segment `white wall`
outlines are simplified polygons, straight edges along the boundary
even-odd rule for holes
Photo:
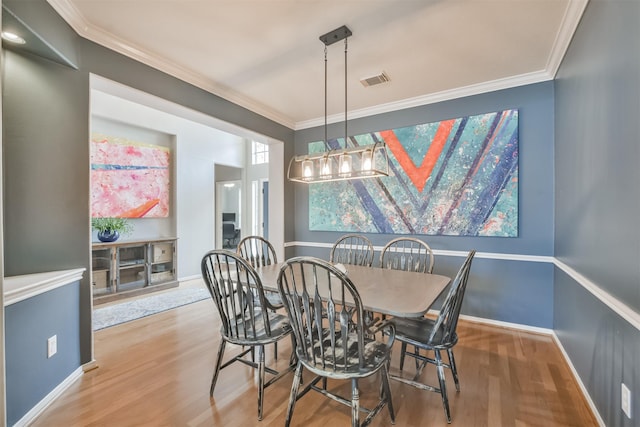
[[[178,277],[182,280],[201,276],[200,261],[205,252],[215,247],[215,164],[245,168],[245,140],[255,140],[270,145],[270,162],[269,166],[270,196],[269,210],[270,222],[269,237],[277,251],[279,259],[284,258],[284,144],[279,141],[165,100],[96,75],[91,75],[91,114],[174,136],[175,192],[175,228],[178,241]]]
[[[200,275],[200,261],[204,253],[214,247],[215,237],[214,219],[215,181],[214,163],[238,167],[244,167],[244,139],[235,135],[97,90],[91,89],[91,114],[176,136],[174,153],[175,175],[175,228],[178,241],[178,276],[182,279]]]

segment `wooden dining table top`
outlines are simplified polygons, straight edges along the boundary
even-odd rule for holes
[[[361,298],[365,310],[393,316],[406,317],[420,317],[426,313],[451,281],[450,277],[434,274],[430,274],[353,265],[345,265],[347,277],[353,282]],[[257,268],[256,270],[261,280],[264,290],[278,291],[277,280],[280,269],[284,263],[278,263]]]

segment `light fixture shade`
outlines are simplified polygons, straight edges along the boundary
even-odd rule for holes
[[[352,171],[353,161],[352,156],[346,151],[339,155],[339,174],[342,175],[350,175]]]
[[[321,178],[325,179],[329,178],[332,174],[332,159],[327,155],[326,155],[319,159],[319,170],[321,177]]]
[[[313,160],[306,159],[302,161],[302,173],[304,178],[312,178],[314,174],[313,164]]]
[[[372,170],[374,165],[373,150],[367,150],[362,153],[362,159],[361,170],[363,173],[368,172]]]
[[[287,176],[289,180],[298,182],[311,183],[389,176],[389,161],[386,146],[383,142],[378,142],[372,145],[361,146],[343,149],[332,150],[314,154],[293,157],[289,164]],[[305,168],[306,162],[315,162],[316,168]],[[310,170],[311,174],[307,174]]]

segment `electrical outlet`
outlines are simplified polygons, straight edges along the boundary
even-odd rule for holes
[[[47,343],[47,358],[50,358],[57,353],[57,335],[53,335],[52,337],[48,338]]]
[[[624,383],[621,383],[621,407],[626,416],[630,419],[631,419],[631,393],[630,391]]]

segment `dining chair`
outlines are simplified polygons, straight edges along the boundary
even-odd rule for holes
[[[277,258],[275,250],[272,244],[266,239],[257,235],[252,235],[244,238],[238,243],[237,249],[237,253],[245,259],[252,267],[257,268],[277,263]],[[267,300],[274,311],[283,307],[282,301],[278,292],[265,290],[264,293]],[[277,361],[278,349],[277,343],[274,343],[274,356]]]
[[[391,422],[396,423],[390,390],[388,369],[394,337],[394,325],[388,321],[370,327],[364,322],[363,305],[358,292],[349,278],[327,261],[310,257],[296,257],[285,262],[279,273],[277,283],[296,338],[296,354],[298,362],[291,390],[285,425],[290,426],[296,401],[310,391],[314,390],[341,403],[351,407],[352,426],[360,426],[360,411],[368,414],[361,425],[367,425],[384,406],[388,406]],[[372,410],[360,405],[358,380],[381,372],[381,386],[378,403]],[[351,381],[351,400],[327,389],[327,379],[346,380]],[[299,393],[303,368],[315,375]],[[317,385],[322,379],[322,386]]]
[[[388,268],[398,270],[432,273],[435,259],[432,249],[424,242],[416,238],[406,237],[401,237],[392,240],[386,244],[381,252],[380,261],[381,268]]]
[[[237,253],[249,263],[252,267],[256,268],[278,263],[275,250],[272,244],[266,239],[260,236],[252,235],[244,238],[237,244]],[[282,308],[282,301],[279,294],[276,292],[265,290],[265,295],[272,306],[278,308]]]
[[[236,253],[225,250],[214,250],[206,253],[201,262],[202,275],[220,316],[221,326],[220,330],[221,338],[209,394],[212,398],[220,371],[235,362],[241,362],[258,370],[258,420],[262,420],[264,390],[287,373],[294,369],[295,364],[291,363],[287,369],[279,372],[265,365],[264,346],[278,341],[290,336],[294,347],[295,343],[290,323],[286,315],[273,312],[265,296],[260,278],[252,266]],[[223,364],[222,362],[227,342],[244,347],[241,352]],[[253,349],[257,350],[257,362],[243,358],[249,353],[253,356]],[[268,373],[274,377],[265,382],[265,373]]]
[[[380,267],[397,270],[420,272],[432,274],[433,270],[435,258],[432,250],[425,242],[416,238],[406,237],[399,237],[388,242],[381,251],[380,262]],[[407,347],[406,343],[402,343],[401,350],[401,360],[404,360],[404,355]],[[419,353],[417,347],[414,352]],[[416,362],[416,369],[418,366],[418,362]]]
[[[401,353],[400,370],[402,372],[405,355],[413,357],[421,363],[414,376],[410,379],[398,376],[391,376],[396,380],[423,390],[438,392],[441,396],[447,421],[451,424],[451,418],[445,381],[444,368],[450,368],[458,393],[460,389],[458,376],[453,352],[453,348],[458,341],[456,329],[471,266],[476,250],[471,250],[453,281],[436,319],[426,318],[394,318],[396,330],[396,339],[405,345],[409,344],[421,349],[434,352],[434,358],[430,358],[417,352],[413,353],[409,352]],[[434,364],[437,368],[439,387],[428,385],[418,381],[423,369],[427,363]],[[446,350],[448,357],[448,364],[442,361],[441,350]]]
[[[371,266],[374,258],[374,248],[370,240],[364,236],[356,234],[349,234],[343,236],[336,241],[333,246],[330,253],[330,262],[354,265]]]

